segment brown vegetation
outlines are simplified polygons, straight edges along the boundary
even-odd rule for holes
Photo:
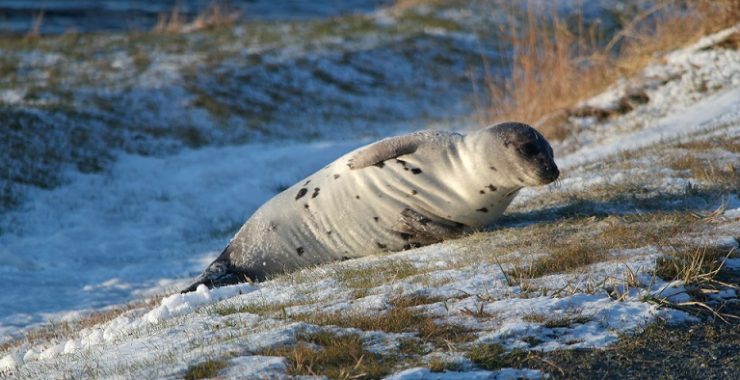
[[[241,18],[241,13],[229,7],[224,2],[214,2],[210,6],[200,13],[193,19],[188,21],[186,16],[180,11],[179,4],[174,6],[172,10],[169,14],[160,14],[157,23],[152,30],[157,33],[186,33],[201,30],[205,30],[230,26],[237,22]]]
[[[557,140],[565,138],[571,131],[566,122],[569,112],[577,103],[602,91],[619,77],[635,74],[653,60],[656,53],[680,47],[710,33],[734,25],[740,16],[740,4],[730,0],[708,1],[671,0],[658,2],[652,7],[635,15],[629,20],[622,20],[624,26],[608,41],[604,41],[598,29],[584,25],[582,21],[569,22],[558,16],[554,5],[550,8],[530,3],[524,16],[514,3],[501,2],[500,8],[508,10],[509,22],[505,29],[514,51],[512,58],[501,64],[510,68],[510,77],[488,77],[485,84],[491,103],[481,113],[481,124],[507,120],[517,120],[534,124],[549,138]],[[625,98],[625,106],[634,107],[633,100]]]
[[[297,343],[293,345],[269,349],[259,353],[261,355],[286,357],[288,364],[288,371],[291,375],[326,376],[331,379],[378,379],[390,373],[397,358],[389,356],[385,357],[379,354],[367,351],[364,347],[360,336],[355,334],[339,335],[327,332],[318,332],[311,334],[301,334],[297,336]]]

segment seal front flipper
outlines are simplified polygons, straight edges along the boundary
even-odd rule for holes
[[[438,134],[438,132],[426,131],[422,131],[401,136],[386,138],[361,149],[350,158],[348,165],[351,169],[360,169],[374,165],[378,165],[384,161],[408,154],[414,153],[423,142]]]
[[[243,271],[237,270],[230,262],[231,244],[224,249],[217,259],[212,262],[201,275],[197,278],[195,282],[180,292],[185,293],[195,291],[200,284],[204,284],[209,288],[217,287],[245,282],[251,282],[256,279]]]

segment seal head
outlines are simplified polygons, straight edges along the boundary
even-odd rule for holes
[[[560,173],[558,168],[554,161],[553,151],[549,143],[537,130],[526,124],[513,122],[508,122],[495,125],[466,136],[466,141],[472,144],[472,149],[477,152],[477,156],[484,159],[478,165],[485,165],[492,171],[499,181],[505,181],[514,187],[537,186],[549,184],[557,179]]]

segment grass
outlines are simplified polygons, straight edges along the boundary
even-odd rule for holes
[[[577,324],[584,324],[590,322],[592,319],[588,317],[580,315],[555,318],[547,315],[533,313],[522,316],[522,319],[527,322],[542,324],[545,328],[567,328]]]
[[[497,370],[503,368],[522,368],[528,366],[529,359],[531,354],[529,352],[517,349],[507,352],[501,344],[480,344],[473,347],[466,352],[466,356],[477,366],[483,369],[490,370]]]
[[[627,334],[622,336],[619,341],[605,349],[592,349],[558,350],[547,353],[532,352],[526,366],[530,368],[543,370],[553,379],[582,379],[605,378],[633,379],[652,378],[662,379],[731,378],[740,368],[740,363],[737,359],[740,354],[740,329],[735,325],[720,324],[705,322],[699,324],[672,326],[658,322],[649,326],[639,334]]]
[[[463,369],[462,365],[458,363],[450,361],[445,360],[438,357],[433,357],[427,364],[427,365],[431,372],[440,373],[446,371],[459,371]]]
[[[684,154],[674,157],[669,161],[668,166],[675,170],[681,170],[688,171],[691,177],[711,186],[725,188],[729,190],[740,188],[740,167],[735,164],[728,162],[722,165],[716,163],[716,157],[708,158],[700,158],[693,154]],[[734,149],[734,144],[728,144]]]
[[[355,334],[340,335],[329,332],[324,331],[310,334],[298,334],[296,344],[289,346],[267,349],[258,354],[269,356],[281,356],[286,358],[288,362],[288,373],[297,376],[326,376],[330,379],[375,379],[380,378],[390,373],[397,360],[392,356],[385,356],[368,351],[364,348],[361,337]]]
[[[94,312],[75,320],[67,321],[63,321],[58,323],[50,322],[39,327],[28,330],[21,338],[7,341],[0,346],[0,353],[5,352],[24,343],[33,344],[41,342],[57,342],[65,340],[75,336],[81,330],[94,327],[110,321],[118,317],[123,314],[135,309],[148,309],[160,302],[166,295],[163,294],[146,300],[138,301],[110,308],[106,310]]]
[[[189,367],[183,377],[186,380],[197,380],[202,379],[213,378],[218,375],[219,371],[227,367],[226,360],[210,359],[200,363]]]
[[[524,11],[512,4],[501,2],[501,8],[508,11],[507,38],[514,48],[513,56],[504,58],[500,65],[508,68],[509,76],[488,76],[484,84],[491,104],[481,110],[481,125],[504,120],[517,120],[536,125],[548,139],[562,140],[572,132],[566,120],[570,110],[579,102],[604,90],[620,77],[633,75],[654,60],[655,54],[680,47],[710,33],[734,25],[740,14],[740,6],[737,2],[700,0],[696,1],[673,0],[658,3],[653,7],[631,15],[625,14],[618,32],[607,41],[597,25],[585,25],[582,17],[576,17],[576,21],[566,20],[558,15],[554,5],[550,7],[529,3]],[[629,95],[620,103],[621,113],[627,112],[642,101]]]
[[[396,281],[416,275],[422,272],[407,260],[385,260],[384,261],[373,265],[371,267],[363,266],[355,266],[337,267],[332,276],[342,284],[352,289],[363,291],[379,286],[385,283]]]
[[[328,313],[316,312],[292,316],[293,319],[313,324],[325,326],[335,326],[347,328],[355,328],[367,331],[381,331],[389,333],[400,333],[411,332],[416,333],[419,339],[425,343],[430,343],[440,348],[446,348],[451,345],[468,341],[472,338],[471,332],[463,327],[451,324],[439,323],[432,318],[405,307],[394,307],[384,313],[358,313],[340,312]]]
[[[528,248],[532,251],[545,253],[524,264],[516,265],[506,272],[510,285],[514,285],[547,275],[573,271],[581,269],[588,265],[616,258],[613,253],[619,250],[662,245],[675,236],[696,231],[704,222],[689,212],[655,212],[633,215],[601,217],[584,217],[531,225],[523,228],[506,229],[505,234],[514,233],[539,237],[537,242],[519,239],[507,244],[509,250],[513,251]]]
[[[733,257],[737,256],[737,248],[732,249],[719,247],[705,246],[696,247],[685,244],[671,246],[667,251],[665,255],[657,260],[656,265],[655,274],[660,277],[668,281],[679,280],[687,285],[702,284],[712,280],[718,273],[722,267],[725,259],[729,257]]]

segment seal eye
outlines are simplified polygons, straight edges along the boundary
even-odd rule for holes
[[[521,153],[526,156],[533,156],[539,153],[539,148],[536,144],[529,142],[531,143],[526,143],[521,146],[520,149]]]

